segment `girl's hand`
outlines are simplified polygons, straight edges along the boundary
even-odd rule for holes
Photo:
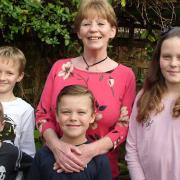
[[[83,170],[84,170],[84,164],[82,160],[80,159],[80,155],[82,154],[78,147],[65,143],[60,140],[59,141],[53,148],[53,152],[56,162],[54,165],[54,170],[58,170],[56,171],[59,172],[59,173],[63,171],[68,172],[79,172]]]

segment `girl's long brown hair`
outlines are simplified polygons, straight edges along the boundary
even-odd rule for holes
[[[163,105],[161,104],[161,100],[164,93],[166,92],[167,88],[164,77],[163,76],[160,69],[160,61],[161,47],[164,41],[171,38],[176,37],[180,38],[180,27],[174,27],[174,28],[165,33],[158,42],[154,52],[147,76],[144,83],[143,87],[143,91],[137,103],[138,109],[137,121],[141,122],[146,121],[149,117],[149,116],[152,111],[156,113],[156,114],[162,111],[163,109]],[[175,117],[179,117],[180,115],[180,96],[179,96],[176,101],[172,111],[172,116]]]

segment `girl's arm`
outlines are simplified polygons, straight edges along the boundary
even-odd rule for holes
[[[136,119],[137,113],[137,105],[135,102],[133,109],[130,120],[129,129],[128,135],[126,143],[126,154],[125,158],[127,162],[128,166],[128,167],[130,174],[132,180],[145,180],[145,178],[143,170],[139,160],[138,153],[137,144],[137,129],[138,123]]]

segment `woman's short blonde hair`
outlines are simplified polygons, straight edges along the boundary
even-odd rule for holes
[[[116,28],[117,30],[118,24],[117,26],[117,21],[116,16],[114,10],[110,4],[109,4],[107,0],[82,0],[80,6],[79,10],[75,19],[74,28],[75,32],[78,32],[80,28],[81,23],[83,19],[91,17],[96,16],[96,15],[107,20],[110,24],[111,26]]]

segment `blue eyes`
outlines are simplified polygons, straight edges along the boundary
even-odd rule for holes
[[[163,59],[170,59],[172,57],[168,56],[164,56]]]
[[[72,114],[72,112],[70,111],[63,111],[60,113],[67,115]],[[84,111],[78,111],[80,112],[76,112],[81,115],[86,114],[86,112]]]
[[[82,23],[82,26],[88,26],[92,25],[92,23]],[[102,26],[106,24],[103,23],[97,23],[98,26]]]
[[[106,24],[103,23],[98,23],[98,25],[102,26]]]
[[[13,73],[11,72],[7,72],[8,75],[13,75]]]
[[[15,73],[8,71],[10,72],[6,72],[6,75],[13,75]],[[1,73],[1,72],[0,71],[0,73]]]
[[[87,26],[91,24],[85,23],[83,23],[82,26]]]
[[[167,61],[173,60],[173,57],[170,55],[163,55],[160,57],[164,60],[168,60]],[[180,57],[176,57],[176,60],[179,61],[180,61]]]
[[[86,112],[77,112],[80,114],[86,114]]]
[[[70,112],[68,111],[63,111],[60,113],[65,114],[70,114]]]

